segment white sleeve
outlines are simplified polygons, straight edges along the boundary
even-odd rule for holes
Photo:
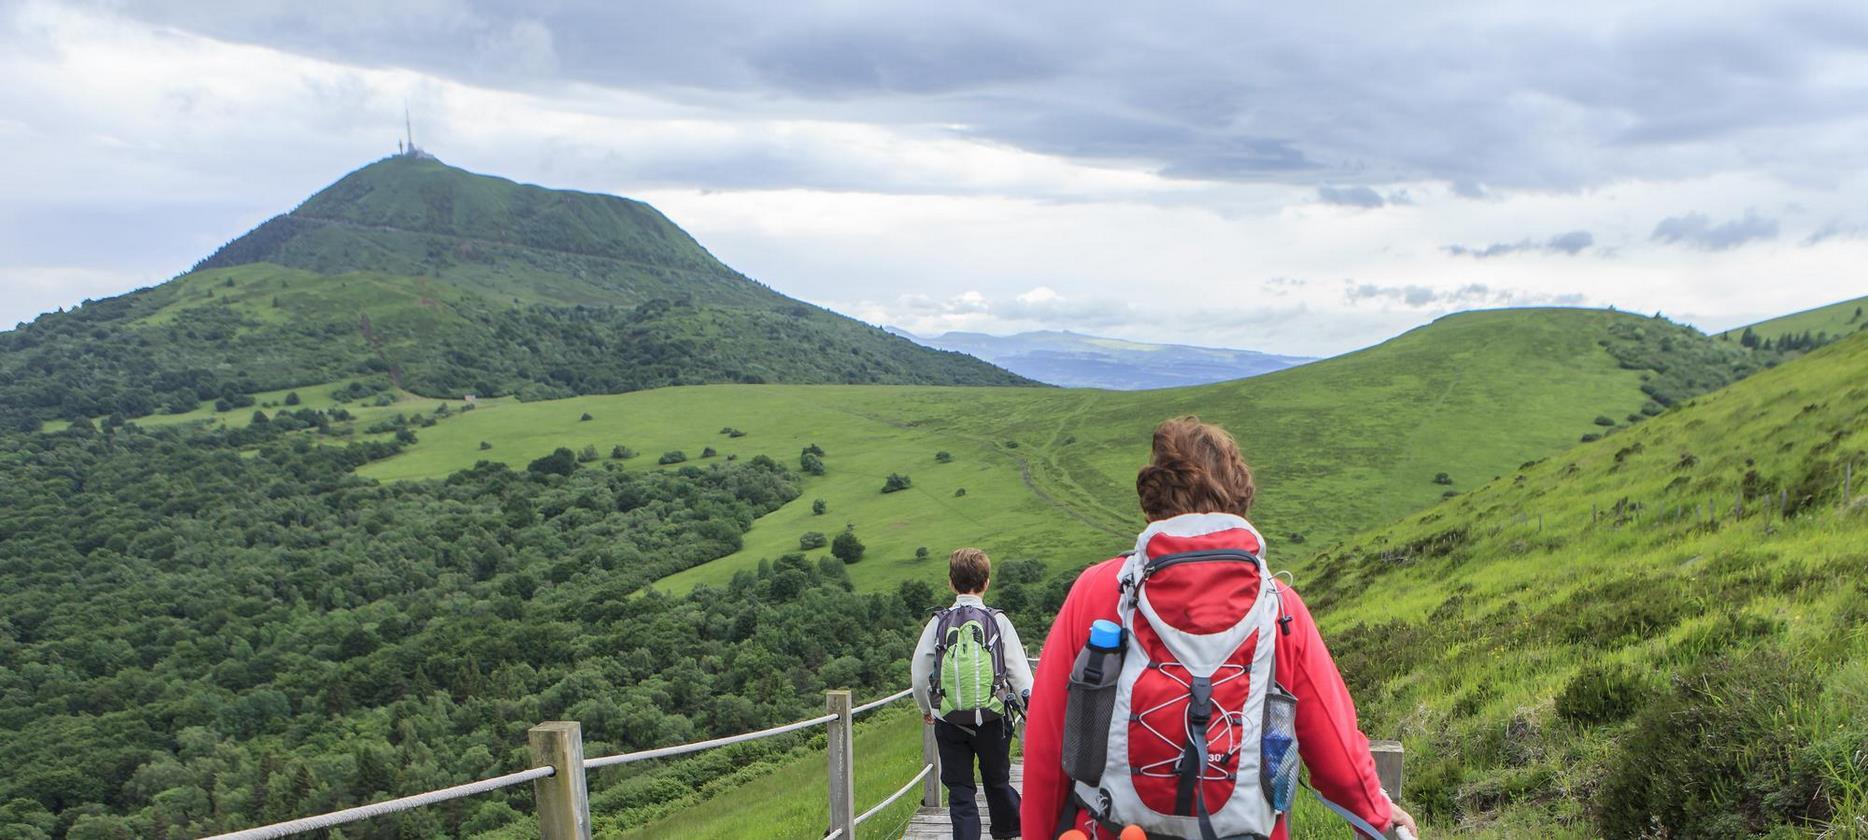
[[[934,669],[935,638],[938,621],[931,619],[924,628],[911,661],[911,686],[916,703],[924,714],[931,714],[932,708],[929,687],[929,681]]]
[[[1016,630],[1009,618],[1003,613],[999,613],[997,617],[1002,636],[1002,645],[1008,677],[1014,690],[1022,696],[1031,690],[1033,685],[1033,677],[1030,664],[1024,648]]]

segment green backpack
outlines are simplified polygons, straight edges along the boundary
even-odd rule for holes
[[[1005,716],[1007,681],[997,610],[971,605],[962,605],[939,611],[936,616],[935,668],[931,675],[930,695],[939,717],[951,723],[976,726]]]

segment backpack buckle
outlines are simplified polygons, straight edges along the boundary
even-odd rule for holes
[[[1189,720],[1203,727],[1211,721],[1213,708],[1212,697],[1212,683],[1210,677],[1193,677],[1190,692],[1188,711]]]

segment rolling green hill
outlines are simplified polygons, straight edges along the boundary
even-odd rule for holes
[[[542,402],[482,401],[479,411],[423,432],[420,444],[361,471],[376,479],[439,477],[487,458],[519,466],[560,446],[629,447],[645,456],[625,463],[631,469],[657,469],[659,455],[676,449],[695,459],[709,446],[722,458],[763,454],[793,465],[808,444],[824,448],[825,475],[806,478],[803,497],[754,523],[741,551],[666,580],[678,592],[700,583],[726,584],[735,573],[794,550],[805,531],[833,534],[853,523],[869,554],[849,571],[859,590],[890,589],[906,577],[938,575],[915,551],[925,546],[936,559],[956,545],[977,543],[1001,558],[1034,558],[1054,568],[1072,567],[1123,549],[1141,525],[1131,486],[1154,424],[1166,416],[1195,412],[1236,432],[1262,484],[1258,519],[1282,557],[1302,556],[1314,547],[1482,483],[1525,460],[1607,430],[1660,410],[1660,402],[1718,385],[1757,364],[1747,353],[1667,322],[1602,311],[1549,309],[1476,312],[1451,316],[1365,351],[1251,379],[1202,387],[1135,393],[1042,389],[743,386],[706,386]],[[914,483],[904,492],[879,492],[890,473],[906,474]],[[744,431],[744,438],[717,433],[726,426]],[[826,501],[826,514],[812,513],[814,499]]]
[[[46,316],[0,335],[0,427],[34,429],[45,420],[190,412],[203,402],[372,374],[430,398],[514,394],[535,399],[711,382],[745,382],[1018,385],[1028,381],[966,355],[929,349],[826,310],[785,297],[727,268],[651,207],[622,198],[544,189],[462,171],[429,159],[395,157],[366,166],[235,241],[172,282]]]
[[[1744,330],[1750,330],[1760,339],[1769,339],[1775,342],[1788,337],[1797,338],[1807,334],[1818,343],[1868,329],[1868,295],[1774,318],[1721,334],[1725,338],[1736,340]]]
[[[1296,586],[1311,604],[1357,699],[1363,728],[1374,737],[1399,737],[1407,747],[1405,803],[1434,835],[1474,838],[1860,838],[1868,832],[1868,537],[1868,336],[1855,337],[1703,397],[1646,423],[1523,465],[1465,494],[1353,538],[1296,567]],[[691,808],[640,830],[647,836],[734,837],[791,820],[789,801],[737,798]],[[863,743],[877,790],[912,773],[919,726],[905,720],[877,724]],[[823,772],[821,752],[784,764],[766,788],[811,790]],[[1307,802],[1300,803],[1296,836],[1341,836],[1345,829]]]

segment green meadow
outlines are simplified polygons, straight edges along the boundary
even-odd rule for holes
[[[402,455],[365,466],[360,473],[383,481],[437,477],[488,459],[521,466],[560,447],[593,447],[605,458],[620,444],[640,454],[624,463],[629,469],[662,469],[660,455],[680,450],[692,465],[711,446],[719,459],[765,454],[795,468],[801,450],[814,443],[824,450],[825,475],[805,477],[803,496],[753,525],[740,552],[667,578],[660,585],[679,592],[701,583],[719,584],[766,559],[797,550],[803,532],[834,534],[852,524],[868,550],[850,573],[859,590],[891,588],[904,578],[939,579],[938,559],[955,546],[975,543],[1002,559],[1035,558],[1054,568],[1085,564],[1125,549],[1142,522],[1133,502],[1133,476],[1146,457],[1152,425],[1167,416],[1195,413],[1234,430],[1260,477],[1260,523],[1279,556],[1294,560],[1358,527],[1383,522],[1502,473],[1531,455],[1553,451],[1594,430],[1596,417],[1624,418],[1642,407],[1641,371],[1623,369],[1601,345],[1611,324],[1642,325],[1645,318],[1588,310],[1511,310],[1454,315],[1367,350],[1253,379],[1200,387],[1146,392],[948,387],[712,385],[538,402],[482,400],[476,410],[420,431],[420,442]],[[897,493],[880,492],[889,473],[908,475],[913,486]],[[811,512],[816,499],[826,502],[824,515]],[[925,546],[933,562],[914,559]]]

